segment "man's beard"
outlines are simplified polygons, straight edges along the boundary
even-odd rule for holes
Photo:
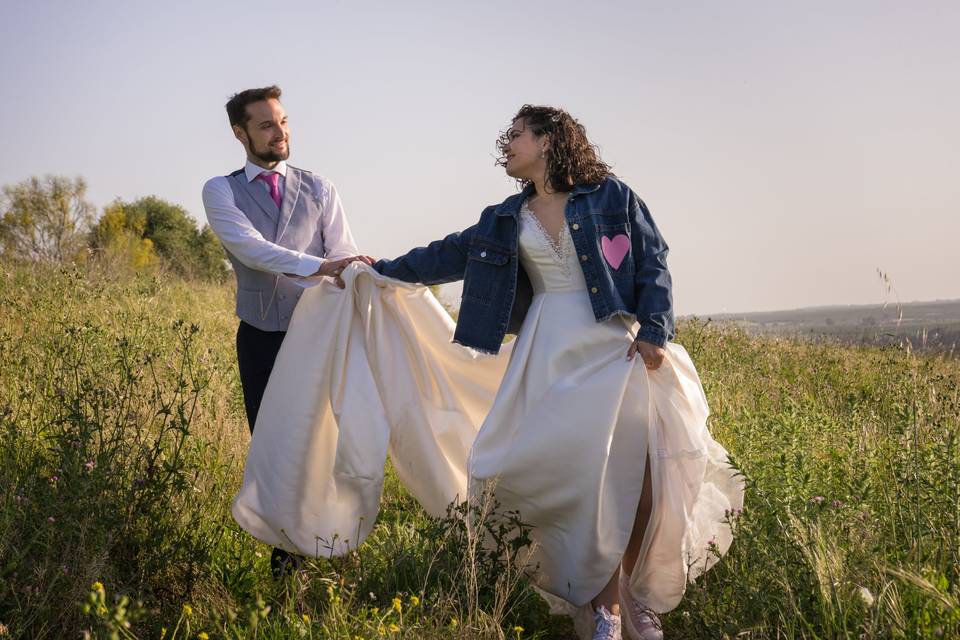
[[[255,157],[265,162],[276,162],[285,161],[289,156],[289,143],[287,143],[285,151],[282,154],[271,150],[268,145],[266,150],[262,151],[256,148],[254,143],[251,140],[251,154]]]

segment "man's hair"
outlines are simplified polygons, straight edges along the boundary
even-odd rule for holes
[[[244,128],[250,117],[246,110],[246,105],[256,102],[269,99],[275,99],[279,100],[281,96],[281,89],[275,85],[265,87],[245,90],[234,94],[225,105],[230,124],[239,126]]]

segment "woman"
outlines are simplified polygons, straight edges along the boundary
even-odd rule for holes
[[[621,612],[629,638],[648,639],[663,637],[653,609],[665,611],[678,603],[690,570],[679,539],[691,540],[691,530],[716,532],[724,510],[742,505],[742,486],[725,464],[726,452],[705,433],[705,414],[687,419],[690,444],[672,447],[660,430],[669,417],[651,409],[658,379],[684,368],[700,386],[683,348],[667,343],[674,335],[670,275],[666,265],[667,247],[643,202],[601,162],[583,127],[562,109],[525,105],[499,140],[502,167],[524,187],[521,192],[483,211],[478,224],[395,259],[373,264],[380,274],[407,282],[433,284],[465,280],[454,341],[484,352],[497,353],[507,331],[518,334],[503,381],[471,449],[469,468],[472,494],[491,481],[502,510],[518,510],[522,520],[533,526],[537,586],[575,606],[593,606],[595,639],[620,638]],[[665,359],[672,362],[669,373],[660,371]],[[688,494],[674,500],[681,483]],[[646,369],[634,366],[638,354]]]

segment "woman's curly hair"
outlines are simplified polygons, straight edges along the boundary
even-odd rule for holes
[[[553,191],[570,192],[576,184],[599,184],[605,178],[613,175],[610,167],[600,159],[598,148],[589,142],[585,128],[566,111],[548,106],[527,105],[523,105],[511,121],[522,120],[535,136],[550,135],[550,144],[546,153],[546,182]],[[504,151],[509,142],[509,128],[498,136],[497,146],[501,154],[496,161],[497,166],[506,166]],[[531,181],[518,179],[519,184],[524,187]]]

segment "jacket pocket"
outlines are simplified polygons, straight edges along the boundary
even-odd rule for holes
[[[503,286],[505,269],[510,259],[510,253],[507,249],[490,244],[482,243],[472,243],[468,248],[467,263],[464,279],[463,297],[486,304],[490,303],[498,286]]]
[[[619,223],[615,224],[596,224],[598,248],[609,270],[614,274],[632,274],[635,270],[633,262],[633,251],[630,227],[627,223]]]

